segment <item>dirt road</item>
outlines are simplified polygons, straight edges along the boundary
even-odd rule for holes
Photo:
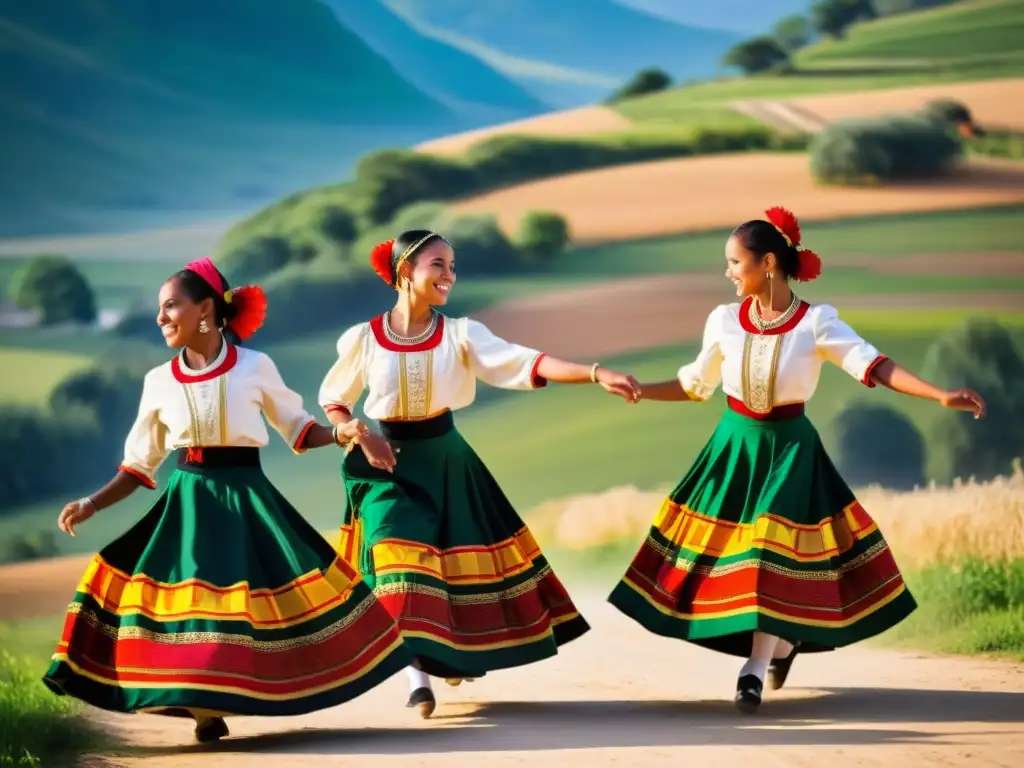
[[[192,732],[184,722],[148,716],[108,717],[134,741],[133,757],[114,758],[113,765],[135,768],[291,768],[299,766],[511,766],[651,766],[710,765],[720,768],[739,766],[863,766],[1018,766],[1024,756],[1024,665],[860,648],[798,659],[786,690],[771,697],[757,717],[741,717],[729,703],[738,665],[735,660],[651,636],[596,597],[580,602],[594,630],[566,648],[559,657],[528,668],[503,672],[455,689],[438,684],[439,707],[433,720],[423,722],[403,706],[407,692],[401,674],[358,700],[332,710],[287,720],[231,720],[232,736],[211,749],[188,746]]]

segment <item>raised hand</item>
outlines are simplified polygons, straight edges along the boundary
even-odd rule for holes
[[[600,368],[597,373],[598,382],[606,391],[621,397],[630,403],[636,403],[640,401],[642,394],[640,384],[633,376],[608,369]]]
[[[84,498],[69,503],[65,505],[58,517],[57,525],[60,530],[74,537],[76,525],[85,521],[94,515],[96,511],[95,507],[89,499]]]
[[[982,418],[985,414],[986,410],[986,406],[982,397],[972,389],[966,388],[959,388],[945,393],[939,402],[945,407],[974,413],[976,419]]]

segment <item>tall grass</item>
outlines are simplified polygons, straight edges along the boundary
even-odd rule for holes
[[[950,487],[928,487],[900,494],[875,487],[859,490],[858,498],[883,531],[921,608],[885,637],[891,642],[957,653],[1001,653],[1024,659],[1024,470],[1017,461],[1011,475],[985,483],[961,480]],[[557,569],[564,567],[570,578],[610,582],[625,570],[669,488],[643,492],[630,485],[600,493],[579,495],[539,505],[526,517],[539,540],[551,549],[550,556]]]
[[[49,647],[53,635],[49,625],[36,627],[34,622],[22,625],[0,624],[0,768],[22,767],[41,768],[74,765],[77,756],[103,745],[102,735],[83,717],[83,706],[75,700],[56,696],[43,685],[41,677],[46,665],[45,648]]]

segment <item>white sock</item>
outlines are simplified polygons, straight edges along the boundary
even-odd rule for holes
[[[765,659],[748,659],[740,670],[739,677],[750,674],[756,676],[762,683],[764,682],[769,664],[769,660]]]
[[[413,666],[407,666],[406,671],[408,676],[410,687],[410,691],[412,692],[420,688],[431,688],[430,680],[427,674]]]

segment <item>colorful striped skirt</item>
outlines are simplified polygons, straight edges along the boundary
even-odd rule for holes
[[[665,500],[641,548],[609,598],[611,603],[651,632],[739,656],[749,656],[754,630],[802,643],[801,652],[831,650],[883,633],[909,615],[916,607],[882,533],[837,472],[801,405],[779,407],[766,417],[749,414],[738,401],[730,400],[730,407],[687,475]]]
[[[43,681],[58,695],[70,695],[107,710],[186,716],[190,710],[219,715],[296,715],[340,704],[367,691],[407,665],[411,659],[389,614],[355,572],[279,493],[261,471],[258,448],[204,448],[202,464],[188,464],[184,450],[178,451],[178,466],[158,500],[135,526],[95,556],[81,580],[67,614],[62,637]]]
[[[589,629],[527,528],[480,459],[455,428],[451,412],[424,421],[381,423],[384,434],[399,451],[393,474],[371,467],[360,450],[352,450],[343,461],[342,470],[348,502],[341,532],[340,551],[360,572],[399,624],[402,635],[425,673],[442,677],[477,677],[489,671],[529,664],[555,655],[559,646],[578,637]]]

